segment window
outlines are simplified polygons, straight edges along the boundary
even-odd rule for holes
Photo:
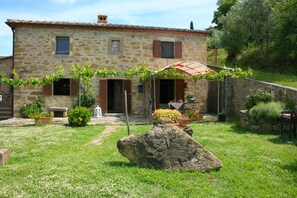
[[[53,91],[54,91],[54,95],[62,95],[69,96],[70,94],[70,79],[61,79],[59,80],[54,82]]]
[[[120,50],[120,40],[112,40],[111,43],[111,51],[114,52],[119,52]]]
[[[161,58],[174,58],[174,42],[161,42]]]
[[[153,43],[153,57],[158,58],[182,58],[182,42],[180,41],[171,42],[167,41],[154,40]]]
[[[63,37],[57,36],[56,39],[56,55],[69,55],[69,37]]]
[[[107,51],[108,55],[121,55],[119,56],[123,55],[124,45],[124,39],[120,37],[110,37],[108,41],[108,47]]]

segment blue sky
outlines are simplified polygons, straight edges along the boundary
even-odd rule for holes
[[[4,23],[9,19],[41,20],[54,21],[88,22],[97,22],[97,14],[104,14],[108,15],[108,23],[119,24],[154,26],[184,28],[189,28],[190,21],[193,21],[195,29],[203,30],[210,26],[213,17],[213,13],[217,8],[216,4],[217,0],[1,0],[0,13],[0,56],[7,56],[12,55],[12,30]]]

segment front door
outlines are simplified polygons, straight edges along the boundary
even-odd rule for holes
[[[125,111],[124,102],[124,93],[125,89],[127,91],[127,95],[128,111],[130,114],[131,110],[131,81],[129,80],[100,80],[99,85],[100,106],[102,110],[103,113],[124,113]]]
[[[122,108],[123,96],[122,98],[123,86],[122,80],[108,80],[108,109],[108,113],[122,113],[124,112]]]
[[[184,100],[184,91],[185,83],[183,79],[156,79],[155,84],[155,88],[156,98],[155,96],[156,104],[156,109],[163,108],[168,108],[168,103],[172,100],[176,101],[181,100],[185,101]],[[153,101],[154,99],[154,90],[152,86],[152,95]],[[154,108],[154,101],[153,102],[153,110]]]

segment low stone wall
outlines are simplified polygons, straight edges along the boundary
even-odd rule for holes
[[[297,101],[297,89],[295,88],[280,85],[252,79],[246,78],[243,78],[239,79],[228,79],[226,88],[227,100],[226,102],[227,112],[232,115],[239,115],[240,111],[241,110],[246,108],[245,105],[246,98],[250,93],[251,92],[259,88],[263,89],[264,90],[271,91],[274,93],[276,102],[277,101],[285,101],[287,97],[294,101]],[[224,96],[222,96],[222,103],[224,103]],[[222,95],[223,95],[224,92],[222,90]]]
[[[244,128],[254,131],[266,131],[276,133],[280,133],[281,131],[281,123],[279,122],[272,124],[264,120],[262,120],[258,123],[255,123],[251,121],[248,115],[248,110],[241,110],[240,113],[240,125],[243,129]],[[283,128],[283,130],[287,130],[286,131],[290,129],[290,125],[288,123],[284,123]]]

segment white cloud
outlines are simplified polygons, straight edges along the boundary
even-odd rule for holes
[[[76,2],[76,0],[52,0],[55,2],[61,4],[65,4],[69,3],[72,4]]]

